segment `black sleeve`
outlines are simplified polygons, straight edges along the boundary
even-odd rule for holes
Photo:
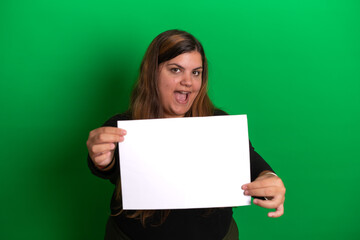
[[[109,179],[115,185],[120,175],[119,162],[119,157],[118,146],[116,143],[116,148],[114,153],[115,159],[115,163],[113,168],[107,171],[102,171],[97,168],[93,162],[88,154],[87,160],[88,166],[90,170],[94,175],[104,179]],[[106,126],[117,127],[117,121],[120,120],[129,120],[130,118],[129,113],[124,113],[126,114],[119,114],[114,116],[105,122],[102,126]]]
[[[269,165],[254,149],[254,148],[249,140],[250,161],[251,177],[251,181],[253,181],[257,178],[260,173],[267,170],[273,172],[272,168]],[[219,109],[217,109],[214,111],[214,115],[217,116],[224,115],[228,115],[227,113]]]
[[[249,140],[250,154],[250,159],[251,177],[251,181],[253,181],[258,177],[260,173],[266,170],[273,172],[272,168],[269,165],[254,149],[254,148]]]

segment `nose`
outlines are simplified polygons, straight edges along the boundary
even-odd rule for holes
[[[180,84],[187,87],[191,87],[192,85],[192,79],[190,74],[184,74],[181,80]]]

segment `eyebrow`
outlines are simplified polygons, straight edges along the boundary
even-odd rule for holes
[[[168,65],[174,65],[178,67],[179,68],[184,69],[184,67],[182,67],[182,66],[175,63],[170,63],[166,65],[170,66]],[[193,69],[194,70],[202,69],[204,67],[201,66]]]

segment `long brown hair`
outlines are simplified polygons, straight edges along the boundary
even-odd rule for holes
[[[200,90],[191,107],[185,115],[186,117],[203,116],[211,116],[214,112],[214,107],[207,93],[208,81],[208,66],[204,50],[200,42],[192,34],[179,30],[169,30],[158,35],[150,44],[144,56],[140,67],[140,71],[138,79],[132,93],[130,105],[130,111],[132,115],[132,119],[147,119],[160,118],[164,117],[163,108],[159,96],[159,92],[157,80],[158,78],[159,65],[164,62],[172,59],[181,54],[189,52],[196,51],[200,53],[202,58],[202,82]],[[152,225],[161,225],[166,219],[171,210],[138,210],[136,211],[126,211],[129,218],[135,218],[139,219],[144,227],[146,224],[146,220],[156,218],[157,222],[152,221]],[[120,184],[117,184],[116,196],[118,201],[121,201],[121,197]]]

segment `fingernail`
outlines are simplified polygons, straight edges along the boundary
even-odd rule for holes
[[[125,131],[124,129],[122,132],[123,135],[126,135],[127,133],[126,129]]]
[[[248,189],[247,188],[246,184],[245,186],[244,184],[241,188],[244,190]]]
[[[246,195],[250,194],[249,193],[249,191],[245,190],[244,193]]]

